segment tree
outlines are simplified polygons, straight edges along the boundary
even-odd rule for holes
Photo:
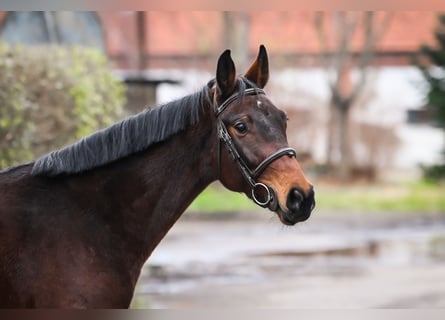
[[[349,130],[349,119],[351,111],[357,99],[362,92],[367,81],[368,69],[374,55],[377,44],[386,30],[392,17],[392,13],[358,12],[347,12],[341,11],[330,14],[323,12],[318,12],[315,16],[314,22],[321,50],[322,62],[328,73],[328,84],[331,95],[329,105],[329,118],[327,134],[327,163],[330,165],[334,164],[336,154],[339,162],[338,172],[340,178],[348,179],[352,156],[351,152]],[[358,79],[353,81],[351,71],[355,68],[358,72]],[[331,25],[327,26],[327,21],[332,21]],[[357,34],[360,30],[361,34]]]
[[[437,46],[433,47],[426,45],[421,46],[420,51],[421,55],[427,59],[421,60],[416,60],[423,75],[429,85],[429,89],[427,95],[427,106],[432,112],[439,127],[443,129],[445,134],[445,14],[438,15],[438,27],[433,31]],[[445,161],[445,148],[444,150],[444,163]]]
[[[445,14],[438,15],[438,25],[434,31],[434,35],[436,42],[436,46],[422,45],[419,51],[420,57],[415,56],[414,62],[417,64],[429,86],[426,97],[427,103],[426,107],[432,114],[437,125],[445,131]],[[433,180],[445,179],[445,145],[443,151],[442,163],[429,166],[422,166],[425,178]]]
[[[230,48],[232,51],[232,55],[237,62],[240,70],[248,69],[249,40],[250,24],[250,17],[249,13],[245,12],[235,12],[223,11],[223,28],[224,38],[223,40],[225,48]]]

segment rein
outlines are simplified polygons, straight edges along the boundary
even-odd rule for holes
[[[255,203],[262,207],[268,207],[270,203],[278,204],[275,198],[276,196],[273,189],[264,184],[256,181],[268,166],[274,161],[283,156],[296,157],[296,152],[293,148],[287,147],[278,150],[267,157],[253,170],[250,169],[239,153],[223,121],[219,118],[220,114],[226,110],[228,106],[238,99],[238,93],[235,93],[224,101],[221,105],[217,106],[215,102],[215,114],[217,121],[219,143],[218,152],[218,169],[221,173],[221,142],[223,142],[226,148],[240,169],[242,174],[251,187],[252,197]],[[244,91],[244,96],[251,95],[265,94],[264,90],[257,88],[249,88]],[[261,191],[266,194],[264,196],[258,195]]]

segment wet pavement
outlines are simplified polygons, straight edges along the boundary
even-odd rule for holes
[[[189,214],[180,219],[156,249],[146,264],[141,275],[132,304],[132,308],[445,308],[445,215],[365,213],[349,213],[319,212],[304,223],[291,227],[282,226],[277,218],[266,210],[252,213],[197,217]]]

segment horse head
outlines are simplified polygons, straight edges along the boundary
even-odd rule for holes
[[[315,205],[313,186],[305,176],[296,158],[296,151],[289,147],[286,134],[287,122],[286,113],[276,107],[263,90],[269,78],[268,56],[264,46],[260,46],[258,56],[243,76],[237,76],[234,63],[230,55],[230,51],[226,50],[219,58],[217,65],[216,78],[211,87],[218,131],[219,141],[217,160],[220,181],[228,189],[238,192],[243,192],[260,206],[268,208],[277,213],[282,223],[289,225],[308,219]]]

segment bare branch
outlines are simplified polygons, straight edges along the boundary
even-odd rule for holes
[[[352,91],[351,98],[352,101],[356,99],[363,89],[365,85],[367,78],[367,70],[366,70],[374,56],[375,51],[378,43],[381,38],[386,31],[393,16],[392,12],[388,13],[383,17],[383,21],[377,31],[377,23],[375,20],[375,16],[373,11],[369,11],[365,13],[364,18],[363,38],[364,40],[363,48],[359,57],[358,66],[360,70],[360,78],[357,82]]]
[[[341,78],[344,72],[347,72],[348,63],[351,59],[352,53],[351,47],[352,43],[352,39],[358,23],[358,18],[355,13],[338,12],[336,15],[337,21],[336,19],[337,26],[333,29],[338,32],[337,37],[336,50],[333,56],[335,58],[334,71],[336,77],[334,81],[330,83],[333,96],[340,101],[344,101],[349,99],[348,92],[342,91],[341,84],[342,79]]]
[[[367,74],[366,70],[374,56],[375,49],[378,43],[387,29],[393,16],[392,12],[384,14],[382,19],[377,20],[376,13],[371,11],[363,13],[339,11],[333,14],[333,28],[327,30],[326,25],[327,14],[323,12],[317,12],[314,17],[314,23],[318,41],[320,45],[322,56],[322,62],[328,73],[328,83],[333,95],[337,99],[351,102],[356,99],[363,89],[367,79]],[[352,59],[353,51],[352,45],[354,36],[360,23],[362,22],[363,38],[362,50],[359,49],[357,65],[360,71],[360,77],[353,87],[350,92],[344,92],[341,87],[341,77],[344,72],[347,72],[348,65]],[[328,30],[333,30],[329,35]],[[329,46],[329,40],[333,42]]]
[[[394,12],[387,12],[384,16],[381,24],[379,24],[380,26],[379,31],[378,29],[375,33],[374,39],[376,45],[381,39],[387,30],[391,21],[392,21],[394,14]]]
[[[324,25],[325,16],[326,15],[322,12],[319,11],[315,13],[314,20],[314,24],[318,41],[320,45],[321,49],[322,57],[322,61],[326,69],[330,68],[329,67],[329,57],[328,42],[326,36]]]

